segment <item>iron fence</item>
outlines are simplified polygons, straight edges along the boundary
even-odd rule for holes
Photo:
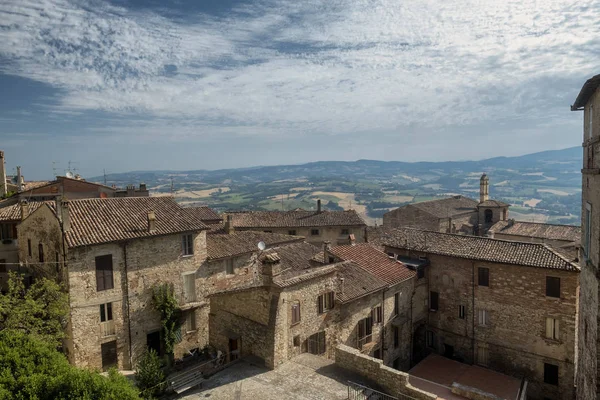
[[[417,400],[415,398],[401,394],[397,397],[391,396],[387,394],[383,393],[362,385],[349,381],[348,382],[348,399],[351,400]]]

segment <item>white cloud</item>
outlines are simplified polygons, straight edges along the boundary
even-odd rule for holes
[[[218,134],[263,135],[315,133],[339,134],[363,132],[413,131],[414,126],[437,130],[449,126],[509,123],[545,123],[568,120],[568,106],[585,78],[596,72],[600,44],[599,1],[552,0],[494,1],[490,0],[401,2],[396,0],[279,1],[265,0],[238,6],[225,17],[203,14],[162,16],[152,12],[126,9],[98,1],[88,5],[78,1],[56,0],[16,0],[0,3],[0,56],[9,61],[0,64],[0,73],[22,76],[60,88],[55,103],[46,105],[58,113],[98,110],[132,118],[128,123],[114,122],[122,134],[133,134],[141,125],[134,117],[143,116],[161,128],[142,124],[148,136],[160,136],[164,126],[185,138],[209,131]]]

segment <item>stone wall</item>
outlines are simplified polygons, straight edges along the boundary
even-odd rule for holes
[[[381,291],[341,305],[340,321],[338,327],[338,343],[346,345],[350,347],[357,348],[358,344],[358,324],[362,319],[370,317],[373,309],[378,306],[382,306],[383,314],[386,313],[383,295],[383,291]],[[387,319],[382,315],[382,323],[375,323],[372,327],[372,331],[371,340],[374,345],[366,347],[362,352],[372,356],[376,350],[383,350],[382,347],[383,330],[386,324]]]
[[[198,268],[196,276],[196,289],[198,294],[204,297],[216,292],[245,286],[251,283],[254,279],[258,279],[257,274],[257,252],[250,253],[228,258],[206,261]],[[230,259],[233,259],[234,274],[226,274],[226,267]]]
[[[409,374],[399,371],[384,365],[382,361],[362,354],[357,350],[344,345],[337,345],[335,353],[335,364],[339,367],[358,374],[367,380],[375,383],[382,388],[384,392],[392,396],[406,395],[418,399],[436,399],[437,396],[423,391],[412,386],[409,381]]]

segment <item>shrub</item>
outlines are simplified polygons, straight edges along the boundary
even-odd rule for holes
[[[151,399],[163,393],[165,388],[164,384],[165,376],[161,367],[161,361],[158,355],[154,349],[150,349],[145,352],[136,366],[135,373],[135,379],[137,387],[141,390],[143,399]]]

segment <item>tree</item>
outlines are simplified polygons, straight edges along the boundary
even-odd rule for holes
[[[135,379],[137,387],[141,390],[143,398],[150,399],[163,393],[164,389],[165,376],[162,370],[161,361],[158,355],[154,349],[150,349],[145,352],[136,366],[135,373]]]
[[[165,345],[165,350],[168,366],[171,367],[174,348],[178,340],[178,334],[180,327],[181,310],[178,306],[177,298],[175,298],[173,286],[167,283],[157,285],[153,289],[153,302],[155,309],[161,314],[162,338]]]
[[[0,398],[45,400],[61,399],[108,400],[116,399],[131,400],[140,399],[134,386],[124,377],[115,370],[110,370],[107,378],[96,372],[79,369],[70,365],[65,357],[50,344],[35,337],[16,330],[5,329],[0,332]]]
[[[56,348],[60,347],[65,334],[65,330],[69,310],[68,297],[59,284],[51,280],[44,278],[38,279],[26,290],[22,277],[12,271],[9,275],[8,290],[6,294],[0,293],[0,329],[9,329],[19,331],[36,337]]]

